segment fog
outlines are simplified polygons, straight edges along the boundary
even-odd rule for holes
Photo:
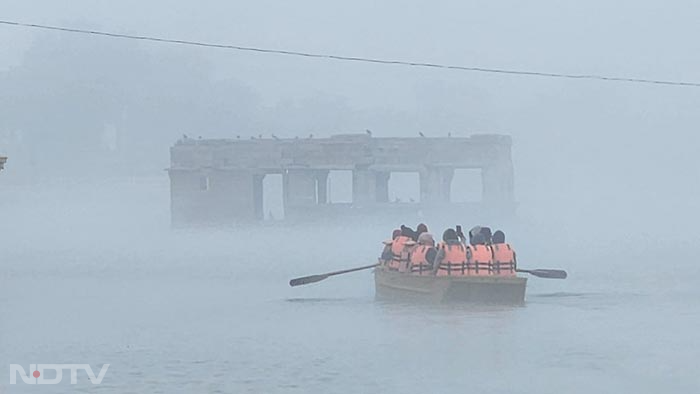
[[[699,389],[692,368],[699,343],[691,328],[700,322],[700,309],[688,300],[697,299],[700,198],[700,135],[700,88],[526,76],[348,62],[138,41],[0,25],[0,155],[9,157],[0,180],[0,364],[112,363],[105,381],[106,391],[259,392],[462,392],[472,386],[483,392],[693,391]],[[517,219],[511,222],[475,223],[462,216],[451,222],[427,222],[436,235],[455,223],[503,226],[523,265],[567,269],[567,281],[529,280],[527,307],[512,310],[418,309],[374,303],[372,280],[367,272],[330,279],[317,285],[291,289],[285,282],[292,277],[373,263],[396,223],[357,224],[352,218],[322,225],[286,223],[224,229],[170,229],[168,180],[169,148],[185,133],[191,138],[322,137],[344,133],[364,133],[369,128],[375,137],[462,136],[489,133],[512,135]],[[0,19],[193,41],[328,54],[490,68],[700,82],[699,3],[690,1],[541,2],[491,1],[319,2],[56,1],[1,1]],[[393,198],[409,199],[418,194],[414,176],[392,177]],[[452,347],[471,331],[485,340],[470,342],[463,354]],[[26,392],[31,386],[2,384],[5,392]],[[345,201],[351,192],[339,185],[334,201]],[[455,363],[462,363],[478,375],[462,375]],[[45,390],[72,391],[65,382]],[[422,372],[401,373],[405,363]],[[430,338],[425,340],[407,335],[406,329]],[[440,331],[452,345],[437,340]],[[78,389],[95,389],[83,381]]]

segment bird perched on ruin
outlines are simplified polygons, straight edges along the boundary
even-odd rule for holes
[[[237,135],[236,138],[239,139],[242,137],[239,135]]]
[[[274,134],[271,135],[273,139],[277,140],[281,139],[278,137]]]
[[[188,138],[189,137],[185,134],[183,134],[182,138],[184,139],[182,140],[187,140]]]
[[[372,131],[370,129],[366,129],[365,131],[368,136],[369,134],[370,138],[372,135]]]
[[[425,135],[421,132],[419,132],[420,137],[426,138],[425,137]]]

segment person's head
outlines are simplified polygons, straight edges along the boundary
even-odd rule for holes
[[[418,242],[420,245],[424,245],[435,246],[435,242],[433,237],[432,234],[426,232],[422,232],[418,238]]]
[[[402,225],[401,228],[401,236],[411,237],[412,238],[415,232],[409,227]]]
[[[474,236],[480,232],[481,231],[481,227],[480,226],[476,226],[469,230],[468,235],[469,243],[473,245],[475,244],[474,241]]]
[[[443,232],[443,241],[447,242],[450,241],[454,241],[458,240],[458,237],[455,230],[451,228],[449,228]]]
[[[501,244],[505,243],[505,235],[503,231],[499,230],[498,230],[493,234],[492,238],[492,242],[495,244]]]
[[[482,234],[486,243],[491,243],[492,239],[492,235],[491,230],[489,227],[481,227],[480,234]]]
[[[399,229],[394,229],[392,235],[392,239],[394,239],[398,238],[401,234],[401,230]]]
[[[429,232],[428,231],[427,225],[423,224],[425,223],[422,223],[418,224],[416,232],[420,234],[425,233]]]
[[[485,236],[481,233],[477,233],[472,237],[471,244],[474,245],[482,245],[486,244],[486,240]]]
[[[481,227],[479,226],[474,226],[469,232],[470,239],[474,237],[475,235],[480,233],[481,231]]]

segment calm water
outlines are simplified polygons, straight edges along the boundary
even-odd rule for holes
[[[475,307],[423,307],[375,302],[371,272],[359,272],[293,290],[286,283],[292,277],[372,263],[390,226],[296,227],[217,231],[171,231],[168,227],[167,186],[160,182],[106,184],[92,194],[80,185],[41,188],[9,188],[0,202],[0,364],[6,376],[0,380],[0,393],[92,392],[233,393],[311,392],[315,393],[382,392],[394,393],[463,392],[499,393],[698,392],[700,382],[696,369],[700,346],[699,272],[695,259],[697,249],[693,243],[670,246],[632,238],[618,242],[569,244],[576,251],[569,259],[553,248],[545,248],[538,233],[517,230],[510,241],[519,246],[521,266],[568,269],[571,278],[561,281],[530,278],[526,306],[517,308]],[[91,385],[82,371],[76,386],[69,385],[66,371],[62,385],[50,386],[8,385],[9,364],[28,366],[33,363],[90,363],[96,372],[105,363],[111,364],[102,385]]]

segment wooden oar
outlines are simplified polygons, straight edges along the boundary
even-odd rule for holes
[[[338,271],[328,273],[297,278],[290,280],[289,284],[293,287],[318,282],[326,279],[331,276],[339,275],[352,272],[373,268],[379,266],[379,264],[374,264],[365,266],[349,269]]]
[[[516,271],[518,272],[531,274],[531,275],[542,278],[559,279],[563,279],[567,278],[567,272],[563,270],[547,269],[537,269],[531,270],[517,269]]]

